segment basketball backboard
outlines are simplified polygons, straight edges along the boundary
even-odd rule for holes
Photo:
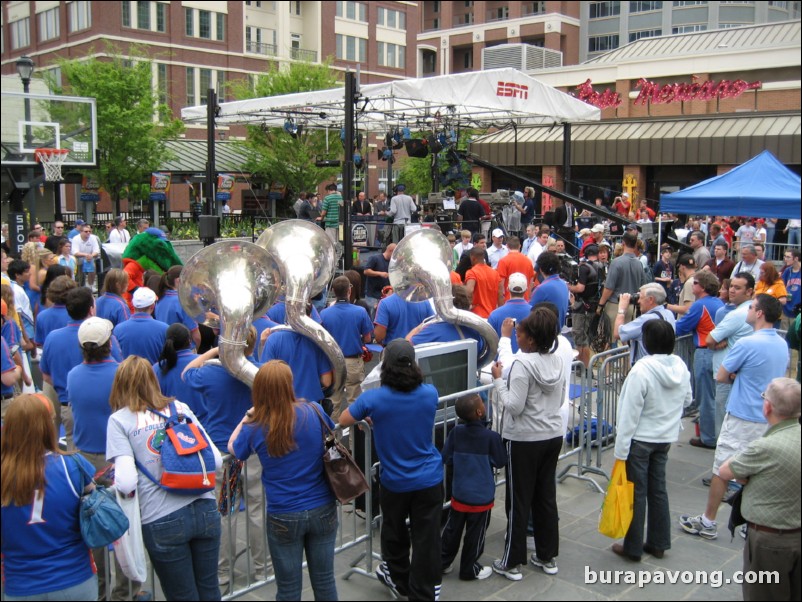
[[[36,148],[59,148],[70,150],[64,167],[96,167],[97,129],[97,118],[95,98],[2,92],[3,119],[0,127],[2,148],[0,156],[3,166],[31,166],[36,164],[34,153]]]

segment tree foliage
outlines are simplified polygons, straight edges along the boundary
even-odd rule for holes
[[[152,85],[152,61],[134,49],[130,57],[123,57],[118,48],[107,46],[104,58],[76,59],[62,59],[57,62],[67,84],[60,86],[51,78],[49,83],[54,93],[95,98],[97,107],[99,168],[86,173],[96,177],[113,201],[115,214],[120,212],[120,199],[127,198],[128,190],[149,181],[151,172],[158,170],[171,155],[164,142],[182,133],[184,126],[180,120],[164,117],[172,114],[169,107],[159,101],[157,92]],[[154,115],[162,116],[162,122],[154,121]]]
[[[305,129],[302,115],[290,115],[301,128],[300,132],[295,138],[281,128],[248,126],[247,140],[241,142],[248,158],[244,168],[254,175],[259,176],[271,183],[281,183],[295,193],[314,190],[320,182],[333,178],[340,172],[339,168],[319,168],[314,165],[317,156],[342,157],[339,128],[342,124],[332,124],[332,130],[328,134],[328,149],[326,131]],[[275,65],[259,77],[253,89],[245,83],[232,84],[232,93],[238,99],[257,98],[328,89],[338,86],[339,82],[329,63],[319,64],[296,62],[284,70]]]

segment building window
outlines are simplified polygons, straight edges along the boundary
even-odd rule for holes
[[[507,5],[497,7],[486,11],[486,22],[504,20],[508,19],[509,15],[509,9]]]
[[[706,24],[688,24],[686,25],[672,27],[672,34],[681,34],[699,32],[708,30]]]
[[[405,59],[406,47],[404,46],[388,43],[378,42],[377,47],[378,61],[378,65],[381,66],[404,69],[405,67]]]
[[[358,62],[362,62],[367,60],[367,39],[337,34],[336,37],[336,59]]]
[[[788,1],[769,0],[768,5],[771,7],[778,9],[787,10],[788,8]]]
[[[156,63],[156,86],[155,86],[158,104],[160,109],[166,107],[168,102],[168,66],[163,63]],[[157,118],[162,122],[168,120],[170,117],[169,110],[159,111]]]
[[[296,16],[301,16],[302,14],[301,10],[302,6],[302,2],[298,1],[289,2],[290,13]]]
[[[618,48],[619,44],[619,36],[616,34],[611,34],[609,35],[594,36],[589,38],[588,43],[588,51],[592,53],[595,52],[602,52],[612,50]]]
[[[69,4],[69,9],[70,18],[69,31],[73,32],[85,29],[91,26],[91,9],[90,2],[85,0],[80,1],[74,1]]]
[[[187,106],[196,106],[195,81],[195,67],[186,67],[186,84]]]
[[[708,4],[707,0],[684,0],[682,1],[674,1],[673,6],[678,8],[704,5]]]
[[[59,8],[57,7],[52,9],[44,11],[38,14],[38,18],[39,28],[38,26],[39,41],[43,42],[59,37]]]
[[[654,11],[662,10],[663,1],[634,1],[630,3],[630,13],[636,13]]]
[[[468,50],[463,53],[463,67],[466,69],[473,69],[473,50]]]
[[[216,83],[218,100],[222,102],[226,101],[226,94],[227,90],[226,85],[225,71],[217,71],[216,74],[217,79]]]
[[[437,53],[429,51],[424,51],[422,55],[422,74],[431,74],[436,71],[437,59]]]
[[[361,2],[337,1],[336,4],[336,16],[353,20],[357,20],[363,22],[367,22],[367,5]]]
[[[225,38],[225,14],[203,10],[190,8],[185,8],[185,33],[187,37],[197,37],[202,39],[223,41]]]
[[[246,27],[246,51],[271,56],[275,56],[277,52],[277,35],[275,30],[253,27]]]
[[[604,18],[619,15],[620,13],[620,1],[609,1],[607,2],[591,2],[589,8],[589,18],[591,19]]]
[[[438,0],[436,0],[431,3],[432,5],[432,12],[434,13],[438,13],[440,12],[440,8],[441,2]]]
[[[384,184],[385,190],[388,190],[387,186],[388,182],[388,168],[381,168],[379,171],[379,175],[378,180],[379,184]],[[397,184],[400,173],[400,169],[393,169],[392,174],[393,182]]]
[[[629,42],[633,42],[640,39],[661,36],[663,31],[660,29],[652,29],[650,30],[642,30],[629,33]]]
[[[406,30],[406,13],[402,11],[397,11],[380,7],[378,11],[377,25],[395,29]]]
[[[122,15],[122,26],[130,28],[141,29],[160,32],[162,33],[166,32],[167,14],[167,4],[159,2],[137,1],[124,1],[121,3]],[[134,22],[134,14],[136,17]]]
[[[526,2],[522,4],[522,16],[543,14],[546,12],[545,3],[544,1],[539,1],[537,2]]]

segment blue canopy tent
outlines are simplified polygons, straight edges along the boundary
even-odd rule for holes
[[[704,181],[677,192],[661,195],[660,210],[666,212],[700,215],[748,216],[770,218],[800,218],[801,177],[790,170],[767,150],[726,173]]]

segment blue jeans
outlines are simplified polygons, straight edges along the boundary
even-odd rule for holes
[[[11,596],[6,593],[3,600],[12,601],[77,601],[96,600],[98,596],[98,583],[97,576],[94,575],[82,583],[61,590],[28,596]]]
[[[627,479],[634,483],[633,518],[624,540],[624,549],[627,554],[634,557],[641,557],[643,553],[644,535],[644,524],[648,519],[646,542],[655,549],[663,551],[671,548],[671,524],[666,481],[666,467],[670,443],[650,443],[632,440],[626,466],[627,470]]]
[[[802,231],[799,227],[794,227],[788,229],[788,236],[787,240],[789,248],[796,248],[800,246],[801,238],[800,234]]]
[[[221,600],[217,577],[217,568],[221,531],[220,516],[214,499],[198,499],[188,505],[151,523],[141,525],[144,543],[167,600]]]
[[[302,572],[303,556],[305,551],[309,575],[314,594],[315,600],[338,600],[333,568],[335,542],[338,526],[336,504],[332,502],[311,510],[280,514],[268,512],[267,534],[270,553],[272,558],[277,588],[276,600],[300,600],[302,591]]]
[[[695,400],[699,408],[699,424],[701,441],[706,445],[715,446],[717,439],[715,425],[715,391],[712,370],[712,350],[705,348],[696,348],[694,354]]]

